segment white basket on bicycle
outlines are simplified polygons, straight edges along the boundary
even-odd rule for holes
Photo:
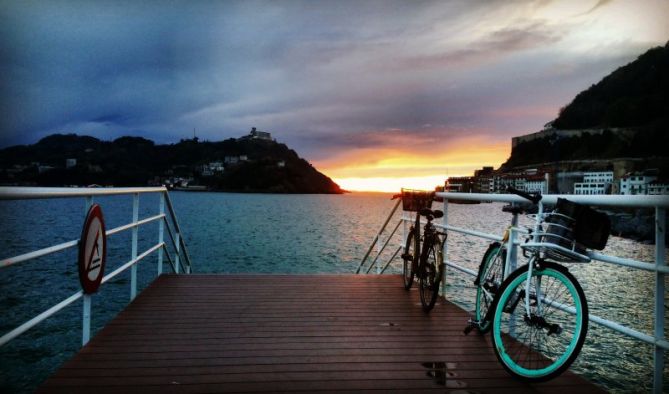
[[[520,246],[525,250],[541,252],[545,258],[560,262],[589,262],[591,258],[586,255],[586,248],[602,250],[605,246],[610,232],[610,221],[606,214],[598,212],[587,206],[575,203],[566,199],[558,198],[558,202],[554,211],[544,215],[541,228],[546,227],[545,231],[537,232],[539,242],[529,242]]]

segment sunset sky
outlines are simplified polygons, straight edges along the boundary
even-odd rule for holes
[[[490,1],[205,1],[0,1],[0,147],[33,143],[52,132],[85,134],[108,140],[124,135],[139,135],[164,144],[192,137],[194,128],[201,139],[216,141],[245,134],[253,127],[270,132],[348,190],[398,190],[401,186],[431,188],[449,176],[467,175],[482,165],[498,166],[509,156],[511,137],[542,129],[574,95],[652,47],[665,44],[669,38],[669,0]]]

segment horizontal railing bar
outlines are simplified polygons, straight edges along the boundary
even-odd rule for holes
[[[665,340],[656,339],[652,336],[609,320],[600,317],[589,313],[589,321],[596,323],[618,332],[632,337],[650,344],[653,344],[669,350],[669,343]],[[542,303],[551,305],[562,311],[575,315],[577,310],[574,307],[568,306],[548,298],[544,298]]]
[[[665,273],[669,273],[669,266],[658,266],[653,263],[643,262],[635,260],[630,259],[622,258],[615,256],[606,255],[590,251],[585,252],[591,259],[607,263],[645,270],[648,271],[657,271]]]
[[[452,262],[447,260],[445,263],[447,266],[451,267],[468,274],[472,276],[477,276],[478,274],[476,271],[460,266]]]
[[[112,272],[104,277],[101,282],[103,284],[107,282],[116,276],[132,266],[140,261],[155,251],[164,246],[164,241],[155,245],[141,254],[135,258],[122,265]]]
[[[108,188],[63,188],[29,187],[0,187],[0,200],[38,199],[78,197],[116,195],[142,193],[160,193],[167,192],[166,187],[130,187]]]
[[[166,214],[160,214],[155,216],[140,220],[136,222],[129,223],[125,225],[120,226],[106,232],[107,237],[123,231],[134,228],[134,227],[138,227],[143,225],[166,217]]]
[[[83,292],[81,290],[38,315],[11,331],[0,337],[0,346],[1,346],[12,340],[32,328],[38,324],[61,310],[74,302],[83,296]]]
[[[78,245],[80,240],[71,240],[63,243],[13,257],[0,260],[0,268],[7,267],[22,262],[55,253]],[[143,225],[165,217],[165,214],[161,214],[153,217],[147,218],[140,221],[127,224],[113,229],[106,232],[107,236],[110,236],[129,229],[135,227]]]
[[[36,258],[55,253],[78,245],[79,240],[72,240],[56,245],[23,254],[21,255],[0,260],[0,268],[7,267],[18,263]]]
[[[497,241],[502,241],[504,238],[497,235],[480,232],[457,227],[449,225],[435,224],[435,227],[444,229],[470,235]]]
[[[669,208],[669,197],[665,195],[551,195],[547,194],[542,196],[542,203],[552,205],[556,204],[558,198],[564,198],[574,202],[589,205],[646,208],[653,208],[658,207]],[[436,196],[441,197],[447,200],[458,200],[490,202],[528,203],[528,200],[514,194],[496,194],[474,193],[455,193],[437,192]]]

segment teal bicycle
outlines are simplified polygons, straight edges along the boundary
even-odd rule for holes
[[[529,229],[529,236],[521,248],[529,263],[513,271],[504,279],[504,269],[507,251],[504,243],[495,243],[490,246],[483,260],[476,280],[477,290],[476,320],[470,321],[465,333],[476,327],[481,333],[491,331],[494,352],[506,371],[520,379],[532,381],[544,381],[554,378],[566,370],[578,356],[587,335],[589,311],[586,298],[581,286],[568,269],[559,263],[574,262],[586,263],[590,261],[585,248],[604,249],[611,228],[607,216],[589,208],[564,199],[558,199],[556,209],[549,213],[540,212],[533,216],[536,225]],[[542,199],[541,195],[526,193],[509,187],[508,191],[523,197],[536,204]],[[521,213],[518,207],[512,213]]]

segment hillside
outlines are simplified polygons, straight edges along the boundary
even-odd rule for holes
[[[285,145],[271,140],[239,139],[230,139],[218,142],[201,142],[195,139],[167,145],[157,145],[152,141],[139,137],[122,137],[112,141],[102,141],[89,136],[55,134],[44,138],[34,145],[9,147],[0,151],[0,183],[45,186],[86,185],[93,184],[123,186],[143,186],[149,184],[161,184],[168,180],[185,179],[191,184],[203,185],[213,190],[251,192],[294,193],[343,193],[338,185]],[[216,162],[224,163],[227,157],[229,162],[219,171],[208,171],[209,164]],[[76,159],[76,165],[71,161],[71,168],[66,168],[66,159]]]
[[[536,164],[584,160],[607,160],[617,158],[636,158],[650,161],[665,174],[669,174],[669,132],[667,128],[669,124],[669,43],[663,47],[652,48],[632,62],[616,70],[575,97],[570,104],[563,108],[557,118],[550,123],[550,127],[533,135],[517,137],[518,143],[514,143],[510,157],[501,167],[505,169]]]
[[[669,42],[663,47],[652,48],[640,56],[634,61],[619,68],[594,85],[577,95],[572,102],[562,109],[559,115],[553,122],[553,127],[559,129],[578,129],[612,127],[635,127],[649,125],[661,120],[665,125],[669,117]]]

